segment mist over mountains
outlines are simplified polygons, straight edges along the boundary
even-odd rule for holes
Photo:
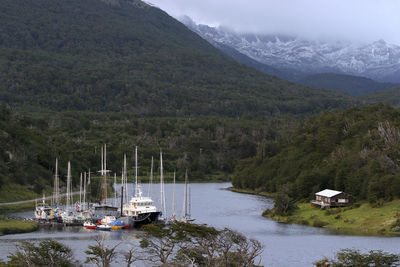
[[[297,80],[302,76],[319,73],[334,73],[361,76],[383,82],[391,82],[396,83],[400,82],[400,46],[388,43],[383,40],[378,40],[374,42],[361,44],[343,41],[335,41],[337,42],[310,40],[295,36],[262,34],[238,33],[223,27],[212,27],[205,25],[197,24],[187,16],[180,19],[185,25],[205,39],[217,46],[220,45],[228,46],[251,58],[276,70],[285,73],[294,73],[294,75],[283,74],[283,78],[287,78],[291,80]]]

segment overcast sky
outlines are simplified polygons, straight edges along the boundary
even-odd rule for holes
[[[344,40],[367,41],[374,41],[380,39],[400,45],[400,0],[146,0],[164,10],[172,16],[177,17],[188,14],[195,22],[215,26],[227,26],[239,32],[278,33],[288,34],[314,38],[327,38]]]

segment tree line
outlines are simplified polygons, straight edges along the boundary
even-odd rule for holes
[[[240,161],[237,166],[233,179],[233,185],[238,188],[246,188],[274,193],[285,191],[293,200],[304,200],[313,198],[315,193],[326,188],[344,191],[359,200],[365,199],[374,202],[381,200],[389,200],[400,197],[400,123],[400,111],[389,106],[383,104],[361,108],[353,108],[339,112],[329,112],[308,118],[303,125],[292,131],[278,141],[265,141],[255,157]]]
[[[129,267],[140,262],[146,262],[156,266],[171,266],[182,267],[186,266],[223,267],[252,267],[261,266],[261,257],[264,247],[260,242],[254,239],[249,239],[242,234],[227,228],[221,230],[208,226],[183,223],[171,224],[173,225],[157,224],[152,224],[144,227],[139,235],[140,244],[136,245],[124,243],[124,249],[119,249],[121,244],[107,246],[101,237],[97,238],[94,244],[89,246],[85,252],[86,256],[85,262],[101,267],[108,267],[116,264]],[[5,262],[0,261],[0,266],[29,266],[33,267],[40,266],[61,266],[65,267],[72,266],[82,266],[82,262],[75,259],[71,248],[53,239],[45,239],[39,242],[22,241],[16,246],[17,250],[8,256],[9,261]],[[376,250],[365,253],[352,249],[343,249],[336,253],[335,257],[322,259],[313,263],[317,267],[336,267],[365,266],[386,267],[397,266],[400,262],[400,255]]]

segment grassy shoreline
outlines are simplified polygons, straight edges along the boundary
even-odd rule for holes
[[[370,204],[366,202],[361,202],[353,207],[339,208],[335,208],[324,210],[313,206],[309,203],[299,203],[297,209],[293,211],[291,215],[285,216],[278,216],[270,212],[264,212],[263,216],[282,223],[290,223],[325,228],[335,233],[349,235],[387,236],[400,236],[400,200],[393,201],[384,203],[382,206],[374,207]],[[397,225],[397,231],[393,230]]]
[[[305,225],[315,227],[321,227],[338,234],[351,235],[386,236],[400,236],[400,200],[398,199],[385,203],[380,206],[374,207],[367,202],[362,202],[358,203],[352,207],[342,208],[337,208],[326,210],[322,210],[311,205],[311,203],[299,203],[297,209],[293,211],[291,215],[285,216],[278,216],[270,212],[264,212],[261,216],[283,223]],[[275,194],[259,191],[231,187],[227,190],[238,193],[251,194],[274,198]],[[393,231],[394,226],[398,226],[397,231]]]
[[[9,234],[24,233],[36,231],[38,228],[38,223],[33,221],[24,221],[13,219],[8,218],[3,216],[0,216],[0,236]]]

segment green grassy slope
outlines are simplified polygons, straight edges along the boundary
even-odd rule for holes
[[[302,203],[298,205],[298,209],[294,210],[289,216],[278,216],[271,213],[265,215],[281,222],[290,223],[294,223],[326,228],[341,234],[362,235],[384,235],[399,236],[400,222],[400,202],[398,199],[383,204],[382,206],[374,207],[367,203],[363,202],[357,207],[338,208],[326,210],[321,210],[320,208],[314,207],[309,203]]]

